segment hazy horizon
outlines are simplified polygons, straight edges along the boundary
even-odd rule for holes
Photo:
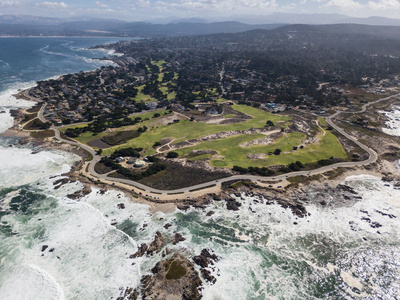
[[[179,18],[201,18],[231,20],[245,16],[265,16],[275,13],[320,14],[339,14],[351,17],[359,17],[363,18],[372,16],[394,18],[398,19],[400,15],[400,1],[396,0],[294,0],[248,0],[244,1],[236,0],[175,0],[171,1],[161,0],[123,0],[81,1],[75,0],[53,1],[9,0],[0,0],[0,15],[32,15],[44,17],[67,18],[85,17],[96,18],[108,18],[129,21],[142,21],[158,19]]]

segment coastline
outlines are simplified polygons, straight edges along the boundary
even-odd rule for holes
[[[22,138],[22,143],[32,143],[38,145],[44,149],[66,151],[79,155],[82,159],[76,166],[72,166],[71,172],[67,175],[72,179],[81,181],[88,187],[101,186],[107,190],[116,189],[121,190],[130,197],[132,201],[139,203],[144,203],[150,206],[152,212],[160,211],[166,213],[174,211],[177,207],[198,206],[203,206],[214,198],[218,198],[222,195],[229,196],[224,189],[222,183],[218,183],[210,187],[206,187],[189,193],[167,193],[163,195],[161,200],[156,200],[158,193],[147,192],[155,198],[144,197],[145,192],[141,189],[131,185],[121,182],[112,181],[105,178],[95,179],[87,170],[87,166],[84,162],[87,153],[78,145],[76,146],[65,143],[54,142],[52,138],[41,139],[32,137],[29,132],[16,130],[16,127],[20,124],[21,118],[15,118],[13,127],[4,132],[2,136]],[[242,192],[251,192],[255,190],[260,192],[265,191],[279,195],[291,193],[293,190],[300,189],[307,185],[322,186],[327,184],[332,185],[340,185],[348,176],[367,175],[371,175],[380,177],[384,177],[386,173],[396,173],[396,168],[391,164],[373,163],[373,165],[368,165],[368,169],[364,166],[354,166],[349,168],[345,168],[342,173],[331,178],[325,176],[326,171],[310,170],[313,176],[317,176],[318,178],[307,180],[306,184],[301,183],[296,185],[291,184],[288,180],[284,179],[278,182],[280,188],[270,187],[269,183],[263,182],[263,179],[253,180],[254,185],[250,187],[245,187],[241,188]],[[29,89],[24,89],[13,96],[26,100],[41,103],[42,101],[28,95]],[[24,114],[23,110],[19,108],[19,114]]]

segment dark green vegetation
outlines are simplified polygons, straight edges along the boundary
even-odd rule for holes
[[[44,123],[38,119],[33,119],[33,120],[29,122],[29,123],[25,125],[24,129],[27,130],[46,130],[50,128],[51,127],[51,123],[48,122]]]
[[[186,270],[178,260],[174,260],[172,261],[168,261],[166,268],[167,273],[166,275],[166,279],[170,280],[174,279],[178,279],[184,276],[187,272]]]
[[[114,145],[122,144],[131,139],[138,137],[140,134],[140,132],[136,130],[133,130],[129,131],[118,131],[117,133],[110,135],[104,136],[102,139],[103,141],[109,145],[113,146]]]
[[[151,187],[168,190],[182,188],[198,184],[227,177],[231,174],[223,170],[219,170],[212,172],[206,169],[185,166],[184,168],[181,164],[165,160],[166,169],[161,171],[158,173],[148,177],[141,179],[139,182]]]
[[[43,131],[38,131],[32,132],[30,133],[32,137],[37,138],[43,138],[54,137],[55,135],[54,131],[52,130],[41,130]]]
[[[116,173],[113,173],[109,176],[129,179],[134,181],[138,181],[142,179],[158,173],[166,168],[165,164],[160,162],[157,158],[152,158],[153,162],[145,171],[139,172],[135,172],[134,170],[126,168],[116,163],[114,159],[110,157],[103,157],[100,162],[106,167],[112,170],[116,170]]]

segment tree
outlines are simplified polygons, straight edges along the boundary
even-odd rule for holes
[[[176,158],[180,155],[176,152],[170,151],[172,152],[168,152],[166,156],[168,158]]]
[[[272,153],[275,155],[280,155],[281,151],[280,149],[274,149],[276,150]]]
[[[266,123],[267,126],[274,126],[274,123],[270,120],[269,119]]]

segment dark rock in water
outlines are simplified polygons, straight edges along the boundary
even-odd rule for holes
[[[185,241],[186,239],[181,235],[183,234],[177,233],[176,233],[174,237],[174,240],[173,244],[175,245],[181,241]]]
[[[130,258],[142,257],[146,252],[148,248],[147,244],[141,244],[139,247],[137,252],[131,255],[130,254]]]
[[[153,276],[149,275],[143,276],[141,280],[142,292],[142,299],[179,299],[196,300],[201,299],[201,295],[198,289],[201,287],[202,283],[198,273],[191,262],[180,254],[175,254],[169,259],[158,262],[152,270]]]
[[[381,179],[381,181],[386,182],[390,182],[394,180],[394,178],[387,176],[383,176]]]
[[[133,289],[132,287],[127,287],[124,291],[122,288],[121,296],[117,297],[116,300],[137,300],[139,296],[139,291],[138,293],[137,289]]]
[[[147,251],[147,255],[152,255],[155,253],[161,252],[160,251],[164,243],[164,239],[159,231],[157,231],[156,234],[154,241],[151,243]]]
[[[65,184],[73,182],[74,181],[72,181],[68,178],[64,178],[62,179],[57,180],[52,184],[56,187],[53,188],[57,190],[58,189]]]
[[[50,246],[46,245],[43,245],[41,251],[42,252],[43,252]]]
[[[70,199],[75,200],[79,198],[83,197],[87,195],[91,192],[91,188],[90,186],[86,186],[80,191],[76,191],[76,192],[72,194],[68,194],[67,197]]]
[[[212,216],[215,212],[214,211],[210,211],[205,215],[208,216]]]
[[[369,225],[373,228],[379,228],[383,226],[377,222],[373,222]]]
[[[375,210],[376,212],[384,216],[387,216],[392,219],[393,218],[397,218],[395,215],[391,214],[387,214],[381,211],[377,210]]]
[[[54,252],[55,248],[52,248],[48,251],[50,252]]]
[[[338,185],[337,185],[336,189],[338,189],[348,192],[352,194],[357,194],[352,187],[340,184]]]
[[[168,223],[164,225],[164,228],[167,229],[172,226],[172,224]]]
[[[123,203],[119,203],[118,205],[117,203],[117,207],[120,209],[125,209],[125,204]]]
[[[230,210],[237,211],[241,205],[242,204],[233,199],[227,199],[226,202],[227,209]]]
[[[215,193],[211,193],[207,195],[210,197],[215,201],[221,201],[221,198],[217,195]]]
[[[214,262],[218,261],[218,256],[214,254],[211,254],[208,249],[203,249],[200,255],[194,257],[193,260],[196,264],[203,268],[205,268],[209,266],[209,264],[214,265]]]
[[[208,282],[212,284],[215,284],[216,283],[216,279],[212,274],[211,276],[211,272],[208,270],[203,268],[202,270],[201,268],[201,273],[203,278]]]

